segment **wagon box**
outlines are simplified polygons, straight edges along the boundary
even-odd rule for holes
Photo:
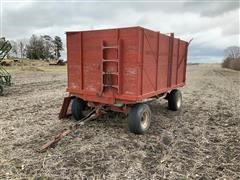
[[[141,27],[130,27],[126,28],[69,32],[66,33],[67,39],[67,65],[68,79],[67,92],[69,92],[70,96],[63,106],[60,117],[66,116],[66,110],[69,103],[73,98],[72,107],[72,114],[77,120],[82,117],[82,111],[89,106],[100,106],[104,108],[108,107],[111,110],[125,112],[133,119],[133,129],[129,124],[131,132],[142,133],[149,127],[149,123],[145,124],[146,128],[138,128],[142,125],[137,125],[136,119],[140,118],[139,122],[143,118],[144,114],[139,117],[135,117],[137,111],[142,110],[147,112],[147,118],[150,118],[151,112],[147,104],[141,104],[147,101],[154,98],[164,97],[168,100],[170,109],[176,110],[180,108],[182,99],[181,93],[177,88],[184,86],[186,77],[186,67],[188,47],[189,43],[180,39],[174,37],[172,32],[170,36]]]

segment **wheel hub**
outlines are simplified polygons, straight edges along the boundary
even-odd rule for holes
[[[149,113],[148,112],[144,112],[141,118],[141,124],[142,128],[146,129],[148,127],[149,121]]]

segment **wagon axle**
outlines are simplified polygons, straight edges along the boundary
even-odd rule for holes
[[[65,98],[63,103],[62,108],[59,114],[60,119],[68,117],[71,115],[75,118],[74,119],[78,121],[86,116],[83,112],[93,109],[97,109],[96,113],[98,114],[98,118],[102,113],[105,113],[111,111],[123,113],[128,116],[128,126],[130,131],[136,134],[144,134],[149,128],[152,114],[148,102],[153,100],[154,98],[155,100],[159,97],[148,99],[148,101],[139,102],[134,104],[124,104],[120,106],[98,103],[84,101],[84,100],[76,96],[70,96]],[[182,105],[182,95],[180,90],[176,89],[175,89],[165,94],[161,97],[165,97],[165,98],[168,102],[168,109],[176,111],[180,109]],[[69,108],[70,104],[72,106]]]
[[[148,104],[146,103],[139,103],[132,105],[126,105],[122,107],[116,107],[97,103],[96,105],[92,102],[88,103],[80,98],[74,96],[65,97],[59,116],[60,119],[68,117],[72,115],[76,121],[73,125],[66,129],[65,129],[53,137],[52,140],[45,144],[40,148],[39,152],[45,152],[47,149],[56,147],[56,146],[60,140],[71,133],[75,130],[80,126],[82,126],[87,122],[91,120],[96,119],[106,112],[110,110],[112,111],[116,111],[124,113],[128,115],[128,125],[129,129],[132,133],[139,134],[144,134],[148,130],[150,126],[152,113]],[[173,110],[177,110],[181,108],[182,102],[182,96],[180,90],[174,89],[164,97],[168,100],[168,105],[169,109]],[[87,115],[84,116],[83,110],[89,108],[88,105],[95,107],[89,111]],[[71,108],[69,113],[69,107],[71,103]]]

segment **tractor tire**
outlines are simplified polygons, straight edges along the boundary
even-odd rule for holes
[[[3,94],[3,86],[0,85],[0,96],[4,95]]]
[[[83,100],[79,98],[74,98],[71,106],[71,111],[74,118],[74,119],[78,121],[79,120],[83,118],[84,116],[82,113],[86,105],[86,102]]]
[[[167,97],[168,101],[168,108],[171,110],[176,111],[180,109],[181,109],[182,105],[182,95],[180,90],[175,89],[173,90],[169,93]]]
[[[146,104],[136,104],[130,111],[129,115],[128,116],[128,124],[130,132],[137,134],[143,134],[149,129],[151,120],[151,112],[150,107]]]

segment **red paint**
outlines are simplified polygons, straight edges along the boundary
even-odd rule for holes
[[[132,104],[138,101],[167,92],[171,90],[185,85],[186,67],[188,42],[174,38],[174,35],[169,36],[140,27],[131,27],[129,28],[124,28],[101,30],[96,30],[76,32],[67,32],[68,83],[67,91],[71,94],[79,97],[87,101],[109,104],[114,104],[117,102],[123,102],[127,104]]]

